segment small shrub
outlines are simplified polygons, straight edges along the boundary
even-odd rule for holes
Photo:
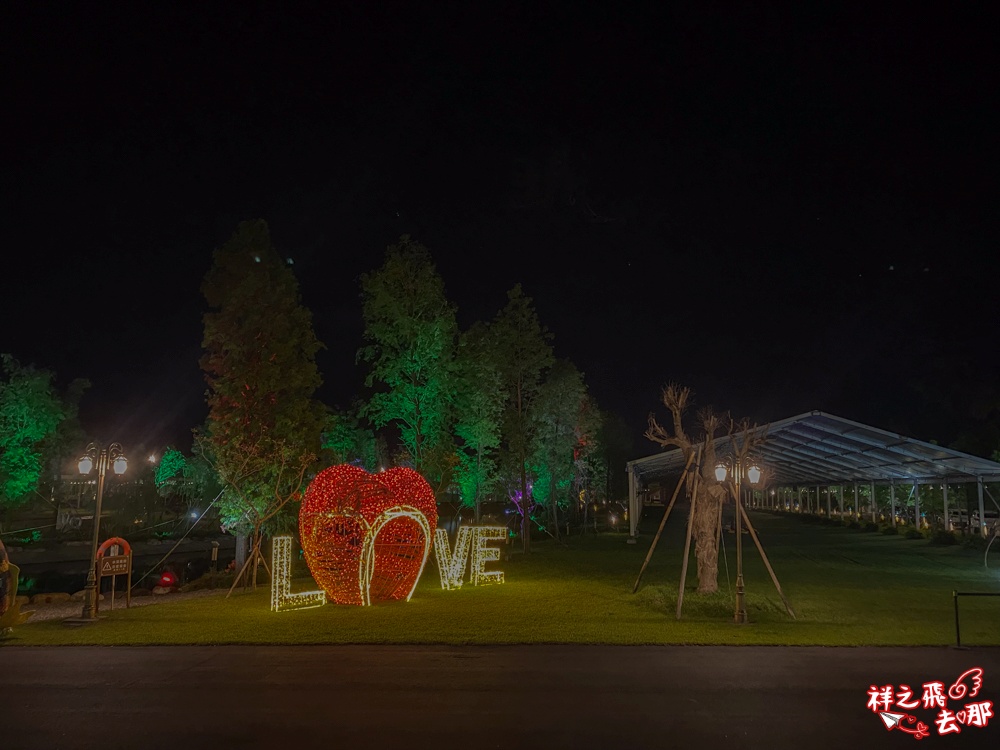
[[[847,523],[848,528],[853,529],[861,529],[861,527],[860,523],[856,520],[852,520]]]
[[[906,530],[905,537],[907,539],[923,539],[924,537],[923,533],[916,529],[911,529]]]
[[[898,531],[897,527],[891,525],[887,525],[882,528],[882,534],[887,535],[897,535]]]
[[[871,521],[867,521],[864,526],[864,531],[869,532],[878,532],[879,528],[877,523]]]
[[[953,533],[942,529],[937,529],[931,537],[931,543],[938,545],[954,545],[959,542]]]

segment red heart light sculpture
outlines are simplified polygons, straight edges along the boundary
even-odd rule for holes
[[[436,499],[428,483],[415,470],[397,467],[374,475],[352,465],[339,465],[322,470],[307,487],[299,518],[300,537],[307,564],[315,580],[326,592],[331,601],[341,604],[367,605],[379,600],[410,599],[425,564],[437,522]]]

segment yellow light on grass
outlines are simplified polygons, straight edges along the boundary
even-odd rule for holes
[[[507,528],[498,526],[488,527],[483,526],[475,528],[475,535],[472,547],[471,582],[475,586],[491,584],[502,584],[504,580],[504,571],[485,571],[486,563],[500,560],[500,548],[486,545],[494,541],[505,541]]]
[[[463,526],[458,530],[454,552],[450,548],[447,533],[444,529],[438,528],[435,534],[435,555],[440,575],[442,588],[446,590],[461,589],[465,574],[469,555],[470,543],[475,530],[473,526]]]
[[[322,606],[326,604],[326,594],[323,590],[291,593],[291,556],[294,542],[293,537],[286,535],[273,537],[272,569],[273,577],[271,592],[271,610],[277,612]]]

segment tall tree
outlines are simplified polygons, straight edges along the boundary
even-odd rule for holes
[[[603,424],[604,414],[594,399],[588,394],[582,401],[575,428],[576,442],[574,449],[574,474],[572,490],[575,501],[570,504],[571,518],[578,519],[581,501],[586,505],[592,495],[598,494],[604,499],[608,499],[604,489],[606,478],[607,466],[603,458],[605,451],[603,444]]]
[[[505,463],[513,473],[516,486],[513,499],[521,516],[522,545],[525,553],[530,552],[530,517],[533,507],[528,475],[536,425],[535,404],[543,374],[552,364],[551,334],[540,324],[531,297],[525,296],[519,284],[508,291],[508,303],[497,315],[491,327],[496,349],[501,383],[508,396],[502,419]]]
[[[361,276],[366,345],[359,350],[359,358],[372,366],[366,384],[384,387],[370,398],[367,413],[377,427],[395,426],[416,470],[442,492],[449,482],[454,451],[449,441],[449,413],[452,396],[452,370],[457,329],[454,306],[447,300],[443,282],[426,247],[404,234],[397,243],[388,247],[383,265],[376,271]]]
[[[153,480],[158,494],[162,497],[168,498],[172,497],[181,498],[188,507],[193,504],[207,509],[205,503],[220,499],[224,488],[213,466],[213,461],[202,452],[211,448],[211,443],[204,441],[194,443],[192,455],[186,456],[180,451],[172,447],[167,448],[155,470]]]
[[[48,458],[57,457],[65,448],[66,438],[76,424],[76,406],[80,396],[88,384],[81,380],[71,384],[67,397],[63,398],[55,389],[53,373],[30,365],[22,365],[8,353],[0,356],[0,468],[0,506],[14,507],[25,503],[38,488]]]
[[[380,467],[380,448],[377,437],[371,429],[363,423],[364,404],[356,402],[347,410],[340,409],[332,410],[322,436],[322,445],[325,457],[334,464],[351,463],[371,472],[377,471]]]
[[[474,507],[476,522],[480,520],[482,498],[492,490],[497,480],[497,452],[501,436],[501,419],[508,394],[502,387],[495,348],[492,344],[488,328],[480,322],[461,336],[456,362],[455,433],[458,445],[458,462],[454,472],[463,506]]]
[[[589,511],[590,502],[602,500],[613,503],[627,503],[627,476],[624,469],[627,461],[634,457],[635,453],[632,431],[625,420],[617,413],[602,410],[596,415],[599,425],[596,437],[585,456],[587,467],[587,481],[584,495],[580,497],[580,506],[584,514],[583,522],[586,527],[586,516]]]
[[[583,423],[587,400],[587,391],[582,374],[569,360],[557,360],[550,369],[546,378],[539,388],[536,401],[533,472],[535,479],[533,486],[533,498],[548,509],[555,537],[559,539],[559,505],[567,506],[570,492],[576,482],[578,470],[583,469],[577,462],[580,449],[585,445],[588,437],[592,438],[592,427]],[[582,434],[585,429],[591,432],[589,436]]]
[[[204,354],[200,362],[208,385],[209,420],[204,437],[210,444],[209,454],[226,489],[220,502],[220,514],[226,527],[251,536],[254,581],[264,532],[282,522],[279,516],[287,504],[298,498],[306,469],[318,455],[325,413],[313,396],[321,381],[314,358],[321,345],[313,331],[311,313],[301,304],[298,284],[289,266],[273,248],[265,221],[242,222],[227,243],[213,253],[213,265],[203,281],[202,291],[210,310],[204,317]]]

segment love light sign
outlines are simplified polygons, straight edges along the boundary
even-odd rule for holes
[[[454,551],[450,547],[446,531],[437,528],[436,500],[429,484],[416,472],[407,468],[396,468],[373,475],[352,465],[339,465],[321,471],[307,488],[299,516],[300,537],[306,564],[322,590],[291,593],[291,564],[294,539],[290,535],[273,538],[273,550],[271,610],[280,611],[322,606],[329,600],[339,604],[370,605],[375,601],[411,598],[428,558],[433,540],[443,589],[460,589],[470,559],[471,565],[470,581],[475,586],[505,581],[503,571],[486,570],[487,563],[500,560],[500,550],[489,543],[506,539],[506,527],[464,527],[459,530]]]
[[[500,549],[489,545],[490,542],[506,540],[507,531],[505,527],[482,526],[463,526],[458,531],[454,550],[451,550],[445,530],[437,528],[434,548],[440,574],[442,588],[446,590],[454,590],[462,587],[467,562],[471,559],[471,567],[470,582],[475,586],[504,582],[504,572],[495,570],[489,571],[485,569],[486,563],[500,559]]]

